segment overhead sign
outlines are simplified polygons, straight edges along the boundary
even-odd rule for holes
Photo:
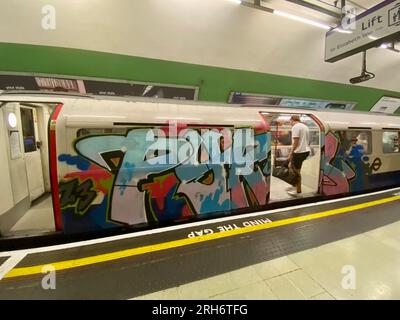
[[[383,96],[373,107],[370,111],[375,112],[379,112],[391,114],[395,113],[400,107],[400,98],[391,97]]]
[[[325,50],[325,62],[334,62],[376,46],[383,42],[393,40],[400,36],[400,0],[387,0],[358,15],[352,23],[346,24],[346,26],[339,26],[331,30],[326,33]]]

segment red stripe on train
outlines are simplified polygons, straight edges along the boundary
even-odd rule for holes
[[[56,138],[56,121],[63,105],[59,104],[54,111],[51,117],[49,124],[49,156],[50,176],[52,193],[52,197],[54,217],[56,231],[62,231],[62,221],[60,204],[59,195],[58,181],[57,168],[57,161]]]

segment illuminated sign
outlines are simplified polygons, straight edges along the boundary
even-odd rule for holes
[[[370,111],[374,112],[378,112],[392,114],[396,112],[400,107],[400,98],[391,97],[383,96],[373,107]]]
[[[330,62],[334,62],[347,57],[366,50],[370,48],[378,46],[383,42],[393,40],[400,35],[400,0],[387,0],[362,13],[356,17],[354,22],[346,26],[348,27],[339,26],[331,30],[326,33],[325,50],[325,61]]]

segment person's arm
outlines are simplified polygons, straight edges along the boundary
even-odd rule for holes
[[[351,144],[350,147],[345,151],[345,155],[348,156],[349,156],[353,149],[353,147]]]
[[[299,145],[299,137],[293,137],[293,144],[291,150],[289,154],[289,163],[293,157],[294,150],[296,150]]]
[[[293,157],[293,154],[295,150],[296,150],[299,145],[300,134],[300,130],[299,129],[296,125],[292,127],[292,146],[289,155],[289,163],[290,163]]]

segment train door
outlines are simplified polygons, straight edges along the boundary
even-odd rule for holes
[[[47,122],[54,105],[42,103],[7,102],[1,105],[0,114],[0,130],[2,134],[0,141],[1,160],[3,172],[0,178],[0,187],[3,186],[3,200],[0,206],[0,236],[9,236],[23,234],[33,234],[54,231],[54,218],[50,195],[45,193],[50,191],[48,155]]]
[[[40,147],[41,149],[41,142],[39,139],[39,134],[37,110],[33,107],[21,105],[20,109],[22,130],[25,161],[25,163],[28,183],[29,197],[32,202],[43,194],[45,190],[43,175],[43,170]]]
[[[293,184],[295,180],[295,175],[292,167],[289,163],[289,156],[292,145],[292,128],[290,121],[292,114],[280,113],[271,112],[262,114],[271,127],[271,135],[272,139],[271,144],[271,189],[270,198],[271,202],[276,201],[282,201],[300,197],[309,197],[314,196],[318,193],[318,189],[320,170],[321,147],[320,146],[320,128],[310,115],[304,114],[298,114],[301,122],[307,125],[310,134],[307,148],[310,152],[308,157],[304,161],[300,170],[301,180],[301,193],[297,193],[293,194]]]

